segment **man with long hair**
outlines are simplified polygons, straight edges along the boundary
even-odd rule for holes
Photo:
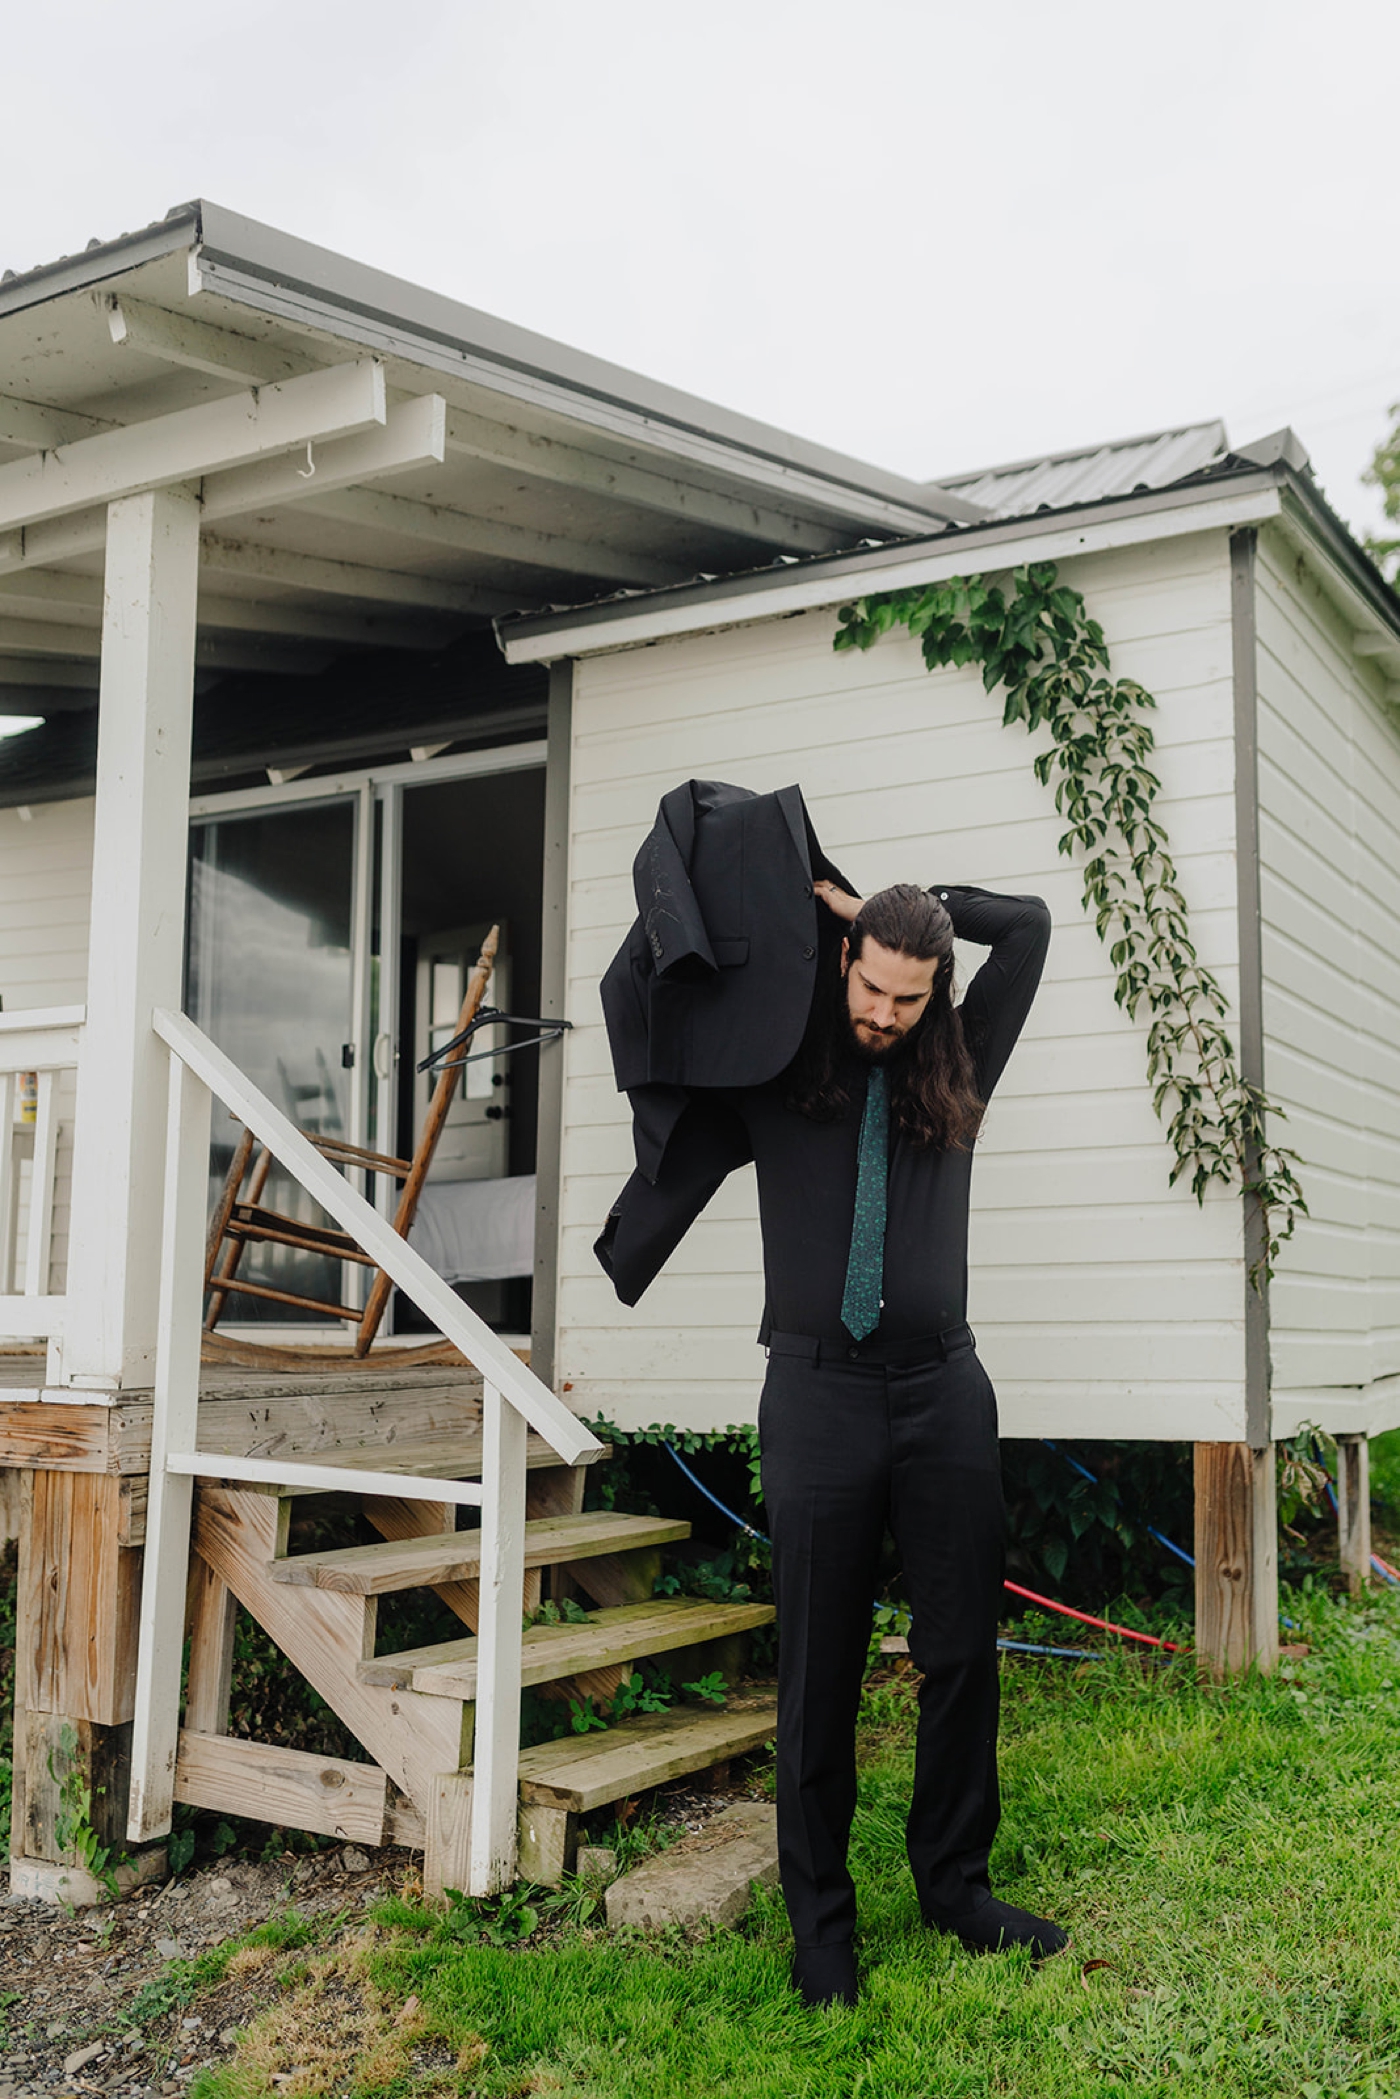
[[[884,1531],[893,1531],[912,1615],[909,1650],[921,1676],[917,1749],[906,1846],[924,1921],[981,1952],[1023,1946],[1040,1959],[1067,1942],[1060,1928],[991,1894],[988,1856],[999,1821],[997,1628],[1003,1572],[1003,1511],[995,1397],[967,1324],[967,1238],[973,1146],[986,1108],[1031,1008],[1049,943],[1050,915],[1040,899],[996,896],[974,888],[896,885],[863,902],[826,878],[805,887],[833,916],[803,952],[816,971],[799,1049],[783,1071],[759,1084],[713,1084],[664,1097],[666,1140],[651,1171],[635,1173],[611,1214],[597,1252],[625,1302],[632,1303],[728,1173],[750,1158],[756,1163],[764,1254],[768,1364],[759,1413],[763,1492],[772,1541],[779,1638],[777,1797],[781,1879],[794,1937],[793,1983],[809,2004],[856,2001],[856,1897],[846,1858],[856,1796],[855,1729]],[[960,1005],[954,1003],[954,935],[990,949]],[[762,978],[729,1011],[763,1043]],[[672,881],[660,902],[674,912]]]
[[[909,1649],[922,1680],[907,1851],[925,1922],[982,1951],[1024,1945],[1041,1958],[1066,1943],[1060,1928],[992,1896],[987,1861],[999,1818],[997,1625],[1003,1569],[1003,1512],[995,1398],[966,1323],[967,1237],[973,1140],[1035,995],[1049,940],[1049,913],[1039,900],[900,884],[862,902],[826,882],[815,885],[824,904],[848,924],[837,981],[818,990],[801,1052],[781,1080],[735,1099],[757,1165],[765,1252],[769,1364],[758,1418],[779,1621],[778,1805],[782,1882],[795,1940],[793,1982],[809,2002],[855,2001],[855,1891],[845,1862],[856,1792],[854,1735],[882,1537],[893,1531],[912,1617]],[[953,1003],[954,933],[991,949],[960,1006]]]

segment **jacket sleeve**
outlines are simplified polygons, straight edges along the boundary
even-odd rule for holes
[[[935,885],[933,892],[947,905],[956,936],[992,950],[971,982],[959,1009],[966,1041],[973,1058],[980,1098],[987,1101],[1001,1076],[1031,1008],[1039,984],[1049,946],[1052,917],[1040,898],[1002,896],[967,886]]]
[[[594,1250],[623,1304],[635,1305],[729,1173],[753,1158],[746,1126],[733,1106],[721,1099],[700,1095],[691,1101],[673,1131],[654,1181],[635,1171],[614,1204]]]
[[[642,930],[657,977],[703,982],[712,979],[718,969],[706,927],[691,883],[689,863],[694,847],[695,819],[692,782],[664,796],[655,822],[634,861],[634,888]]]

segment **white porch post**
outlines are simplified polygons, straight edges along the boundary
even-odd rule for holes
[[[200,508],[193,495],[180,487],[126,496],[108,508],[87,1020],[78,1065],[66,1327],[61,1344],[61,1382],[94,1389],[151,1386],[154,1374],[166,1094],[166,1054],[151,1028],[153,1010],[181,1003]]]

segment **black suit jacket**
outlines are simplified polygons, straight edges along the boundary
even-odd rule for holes
[[[826,878],[850,887],[819,846],[798,786],[763,795],[725,783],[692,780],[666,794],[633,866],[638,917],[602,980],[602,1000],[617,1085],[631,1097],[638,1171],[654,1183],[666,1148],[694,1089],[746,1087],[766,1083],[791,1063],[805,1031],[821,956],[840,941],[843,925],[814,897],[813,880]]]

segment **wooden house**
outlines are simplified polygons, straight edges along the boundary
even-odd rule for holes
[[[1397,1419],[1395,830],[1400,821],[1400,608],[1322,499],[1293,440],[1233,453],[1216,425],[932,485],[906,481],[684,396],[202,203],[0,286],[0,709],[43,722],[0,743],[0,1313],[0,1469],[22,1530],[16,1885],[80,1893],[82,1869],[58,1842],[63,1758],[105,1787],[106,1836],[154,1858],[175,1798],[230,1807],[259,1785],[290,1823],[425,1842],[430,1883],[490,1888],[515,1870],[558,1871],[580,1809],[763,1738],[766,1705],[517,1762],[520,1682],[603,1685],[635,1656],[731,1640],[752,1618],[667,1611],[649,1601],[655,1551],[684,1525],[628,1530],[580,1511],[582,1468],[600,1449],[579,1418],[710,1427],[751,1418],[761,1373],[752,1188],[736,1176],[636,1312],[618,1310],[589,1249],[628,1158],[627,1118],[608,1076],[595,982],[630,917],[629,860],[663,790],[689,774],[804,788],[826,845],[862,884],[913,876],[1040,890],[1057,920],[1049,977],[985,1134],[976,1181],[974,1322],[1001,1394],[1006,1435],[1152,1435],[1196,1442],[1203,1644],[1226,1663],[1273,1651],[1272,1441],[1308,1420],[1343,1435],[1354,1488],[1369,1433]],[[1028,747],[968,673],[925,674],[911,643],[835,656],[836,608],[867,590],[1053,559],[1105,626],[1116,666],[1155,693],[1164,808],[1201,951],[1234,996],[1243,1064],[1288,1111],[1310,1209],[1266,1296],[1249,1290],[1246,1212],[1237,1193],[1172,1190],[1137,1027],[1123,1017]],[[200,1366],[204,1220],[241,1123],[270,1149],[280,1207],[336,1221],[396,1286],[395,1332],[358,1368],[297,1356],[345,1330],[286,1301],[359,1288],[343,1263],[274,1242],[220,1332],[286,1358]],[[502,924],[501,1008],[571,1023],[565,1039],[513,1053],[500,1026],[456,1103],[410,1243],[392,1232],[393,1177],[329,1164],[318,1142],[411,1152],[429,1104],[421,1060],[449,1034],[471,959],[488,924]],[[368,1764],[297,1758],[225,1732],[234,1603],[254,1612],[367,1748]],[[412,1584],[434,1587],[472,1634],[433,1656],[376,1653],[375,1597]],[[385,1543],[346,1554],[288,1555],[287,1511],[309,1493],[362,1507]],[[551,1567],[596,1606],[589,1629],[518,1625]],[[473,1367],[412,1366],[409,1351],[441,1336]],[[184,1623],[193,1637],[184,1711],[178,1668]]]

